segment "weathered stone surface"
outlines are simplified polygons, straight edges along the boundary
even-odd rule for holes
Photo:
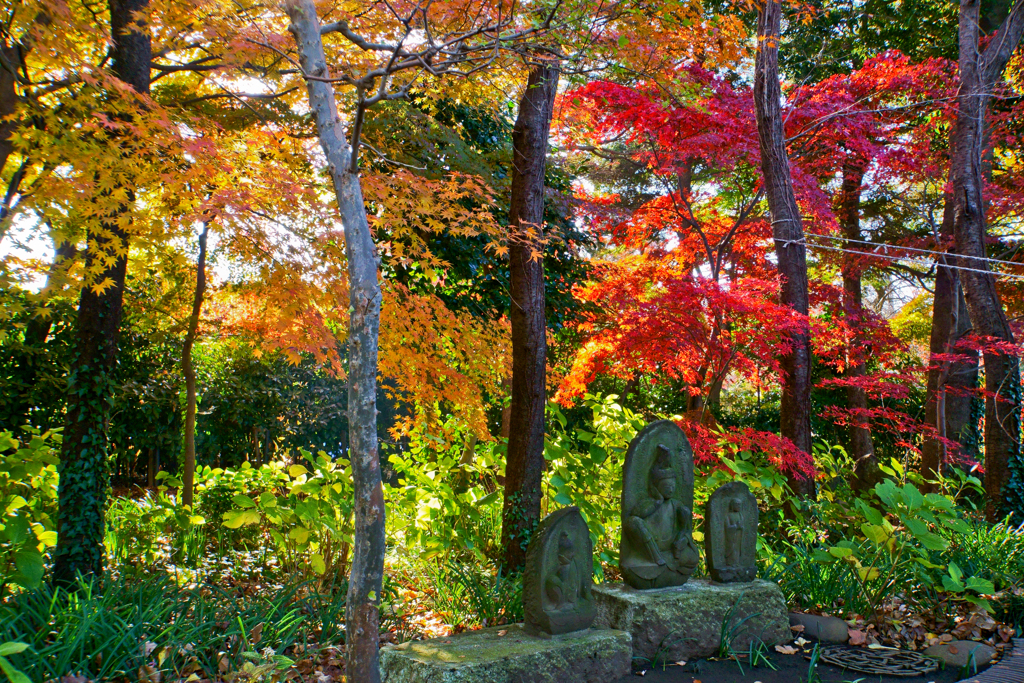
[[[756,499],[743,482],[734,481],[722,485],[711,494],[706,507],[705,528],[705,555],[709,574],[713,580],[724,583],[753,581],[757,577],[756,556],[757,526],[759,513]]]
[[[974,659],[974,663],[979,669],[988,665],[992,662],[995,652],[994,648],[986,644],[970,641],[959,640],[933,645],[925,649],[924,654],[938,659],[948,667],[962,668],[970,665],[972,651]]]
[[[625,459],[621,505],[622,534],[620,549],[620,566],[625,582],[634,588],[647,589],[681,585],[688,581],[700,557],[692,540],[693,458],[692,451],[684,433],[675,423],[669,420],[660,420],[647,425],[631,442]]]
[[[718,653],[722,638],[723,623],[728,619],[727,631],[734,631],[731,639],[734,649],[745,649],[753,639],[761,639],[768,647],[792,640],[784,597],[776,584],[760,580],[748,583],[717,584],[705,579],[696,579],[680,587],[641,591],[622,584],[603,584],[594,587],[594,595],[598,610],[595,627],[628,630],[633,636],[633,656],[653,662],[657,658],[666,661],[712,656]]]
[[[589,628],[596,615],[596,608],[592,598],[593,574],[592,547],[589,530],[577,507],[571,506],[550,514],[540,523],[531,540],[528,550],[523,578],[523,601],[525,613],[524,630],[530,634],[563,634]]]
[[[814,639],[824,643],[837,644],[846,643],[849,638],[849,628],[846,622],[836,617],[821,616],[799,613],[790,613],[788,617],[791,626],[801,625],[805,628],[800,634],[809,639]]]
[[[519,624],[472,631],[449,637],[410,642],[381,649],[380,659],[383,683],[607,683],[630,673],[631,657],[630,634],[620,631],[590,629],[559,636],[540,638],[528,635]]]

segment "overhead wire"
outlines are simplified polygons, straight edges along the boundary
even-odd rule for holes
[[[842,253],[851,254],[897,262],[910,262],[929,267],[935,265],[934,261],[928,261],[921,257],[903,256],[897,256],[857,250],[846,249],[819,244],[807,243],[806,237],[800,240],[782,240],[781,244],[801,244],[808,248],[825,250]],[[1024,280],[1024,274],[1007,273],[997,271],[977,269],[956,265],[945,266],[964,272],[972,272],[1017,280]],[[941,254],[943,252],[933,252]]]
[[[950,252],[939,251],[880,243],[863,240],[853,239],[831,235],[819,234],[808,234],[804,237],[823,238],[848,243],[856,243],[883,249],[887,254],[889,249],[896,251],[907,251],[926,254],[936,256],[949,256],[967,259],[974,261],[985,262],[1004,265],[1024,267],[1024,263],[997,259],[987,257],[963,256]]]

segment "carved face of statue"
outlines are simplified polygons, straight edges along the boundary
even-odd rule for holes
[[[563,533],[559,540],[558,553],[558,560],[561,565],[568,565],[573,561],[575,553],[574,545],[568,535]]]
[[[740,501],[735,498],[730,500],[728,508],[729,512],[733,512],[736,513],[740,512]]]
[[[660,495],[662,499],[668,499],[672,497],[676,489],[676,480],[674,476],[672,477],[663,477],[658,479],[653,483],[656,490]]]

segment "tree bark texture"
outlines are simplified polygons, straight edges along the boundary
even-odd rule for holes
[[[976,387],[978,378],[978,355],[976,351],[959,352],[966,357],[961,361],[952,362],[936,356],[952,353],[958,341],[972,330],[958,271],[955,267],[955,247],[953,252],[939,259],[934,288],[932,328],[930,338],[930,363],[926,382],[925,423],[935,429],[936,438],[926,438],[922,446],[922,474],[932,482],[942,473],[948,457],[946,445],[941,439],[957,441],[966,446],[965,430],[971,417],[971,397],[968,392]],[[953,235],[953,198],[947,194],[938,239],[939,244],[948,244]],[[925,490],[937,491],[937,484],[925,483]]]
[[[76,325],[75,342],[69,378],[67,414],[62,448],[58,497],[58,539],[54,554],[53,578],[55,583],[69,585],[80,575],[84,577],[101,575],[103,570],[104,517],[109,483],[108,460],[108,428],[113,376],[116,367],[129,241],[129,236],[119,219],[130,207],[122,206],[97,231],[89,230],[85,267],[111,254],[115,256],[96,279],[98,283],[108,279],[112,282],[100,293],[87,284],[82,288]],[[148,93],[150,81],[151,41],[149,34],[134,28],[136,13],[146,11],[148,0],[110,0],[113,74],[140,93]]]
[[[961,271],[960,276],[975,332],[983,337],[1013,344],[1014,338],[987,262],[979,259],[986,256],[985,242],[987,234],[983,188],[983,161],[986,137],[986,118],[989,101],[1024,30],[1024,2],[1019,0],[984,51],[980,49],[980,0],[961,0],[959,22],[959,55],[960,87],[958,92],[957,115],[950,146],[954,233]],[[1021,395],[1019,364],[1017,356],[987,350],[984,354],[986,387],[985,466],[986,515],[993,520],[1012,510],[1024,515],[1024,483],[1020,457],[1020,417]]]
[[[757,124],[766,196],[771,217],[781,283],[781,302],[805,318],[809,312],[808,277],[802,218],[796,200],[785,142],[784,122],[781,111],[781,89],[779,81],[778,52],[782,9],[779,0],[766,0],[758,12],[758,49],[756,58],[754,91]],[[811,453],[810,400],[811,382],[810,371],[811,355],[809,329],[805,327],[791,337],[791,347],[781,358],[783,381],[781,405],[781,434],[802,451]],[[815,497],[814,478],[791,475],[789,484],[798,496]]]
[[[195,444],[195,428],[197,403],[196,392],[196,376],[192,358],[192,351],[196,338],[206,286],[206,263],[209,223],[205,221],[199,239],[199,253],[197,263],[197,278],[192,311],[190,316],[182,353],[182,370],[186,385],[186,406],[184,444],[184,465],[183,470],[181,503],[189,507],[193,506],[194,490],[194,478],[196,461]]]
[[[350,456],[354,489],[354,545],[347,597],[346,615],[347,675],[349,681],[360,683],[379,683],[379,602],[382,584],[385,543],[385,511],[378,449],[376,395],[381,293],[378,277],[378,257],[369,227],[358,174],[353,167],[353,151],[338,113],[334,90],[330,83],[306,78],[310,106],[333,184],[346,242],[349,282],[348,379],[348,415],[350,430]],[[287,0],[285,5],[299,53],[301,66],[306,75],[322,79],[330,78],[313,0]]]
[[[848,410],[852,411],[854,423],[849,428],[850,454],[853,460],[852,486],[857,490],[865,490],[874,486],[881,478],[870,428],[866,426],[868,405],[867,394],[864,388],[851,385],[846,388]],[[853,320],[851,360],[845,373],[846,377],[855,380],[866,377],[866,352],[862,347],[865,341],[855,332],[859,327],[859,321],[864,314],[862,292],[862,268],[856,256],[847,254],[843,269],[843,303],[847,320]],[[840,212],[840,217],[845,239],[854,240],[846,245],[853,250],[859,250],[856,241],[861,240],[860,221],[860,204],[864,170],[864,163],[853,160],[844,165]]]
[[[503,549],[503,569],[508,573],[517,572],[524,566],[526,545],[540,515],[546,400],[546,331],[544,273],[540,253],[544,249],[538,238],[543,225],[545,173],[549,134],[559,74],[557,66],[540,64],[531,67],[526,90],[522,97],[513,133],[513,155],[510,212],[511,326],[513,363],[508,447],[507,451],[502,529]]]

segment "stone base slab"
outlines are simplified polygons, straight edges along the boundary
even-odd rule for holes
[[[633,656],[639,666],[650,666],[656,661],[669,662],[719,655],[724,622],[728,620],[727,632],[732,631],[731,643],[734,650],[745,651],[751,641],[759,639],[769,647],[792,640],[785,600],[777,584],[759,580],[747,583],[718,584],[707,579],[695,579],[681,586],[661,589],[637,590],[620,583],[597,585],[592,591],[599,612],[593,626],[628,631],[632,636]]]
[[[383,683],[608,683],[630,673],[631,659],[631,638],[629,632],[594,629],[544,638],[530,636],[524,632],[521,624],[470,631],[449,637],[410,642],[383,648],[379,654]]]

